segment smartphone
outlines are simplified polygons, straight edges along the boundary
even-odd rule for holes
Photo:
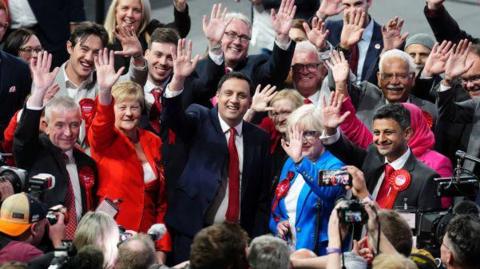
[[[352,186],[352,179],[350,175],[346,170],[322,170],[319,172],[318,181],[318,185],[321,186],[338,186],[336,185],[345,186]]]

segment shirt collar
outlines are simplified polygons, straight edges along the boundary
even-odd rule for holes
[[[67,151],[66,151],[63,153],[67,155],[69,159],[69,163],[74,163],[73,151],[72,149]]]
[[[220,126],[222,130],[223,133],[225,133],[229,131],[231,127],[221,118],[220,114],[218,114],[219,122],[220,122]],[[234,126],[234,127],[236,130],[238,136],[242,136],[243,122],[242,120],[238,125]]]
[[[411,153],[410,148],[407,148],[406,152],[401,156],[394,161],[390,163],[388,161],[385,157],[385,163],[388,163],[396,170],[398,170],[404,167],[405,164],[410,156]]]
[[[93,73],[94,71],[91,72],[88,78],[79,85],[77,85],[70,80],[67,74],[66,69],[66,68],[69,63],[69,61],[67,61],[62,67],[62,71],[64,75],[65,81],[65,85],[67,85],[67,88],[69,84],[73,86],[68,88],[71,88],[81,89],[86,88],[84,87],[92,82],[93,82]]]

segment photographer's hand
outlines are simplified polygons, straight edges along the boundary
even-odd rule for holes
[[[289,233],[290,229],[290,224],[288,220],[286,220],[279,222],[277,225],[277,235],[282,238],[285,239],[286,239],[286,235]]]
[[[7,180],[0,180],[0,193],[1,201],[3,202],[5,199],[14,194],[14,190],[12,184]]]
[[[348,186],[345,188],[349,189],[351,188],[353,195],[355,195],[358,199],[362,200],[370,195],[368,189],[367,189],[365,180],[363,172],[354,166],[346,166],[344,167],[347,171],[352,177],[352,187]]]
[[[53,225],[49,225],[49,237],[52,242],[53,246],[56,248],[62,246],[62,241],[65,237],[65,231],[66,225],[65,227],[64,219],[65,217],[63,213],[57,212],[55,214],[57,218],[57,222]]]

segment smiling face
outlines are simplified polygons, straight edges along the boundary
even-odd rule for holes
[[[342,5],[344,8],[344,14],[348,12],[350,12],[354,10],[360,11],[364,11],[367,15],[368,13],[369,8],[371,5],[372,0],[342,0]]]
[[[86,80],[94,70],[94,57],[98,55],[100,49],[103,49],[103,45],[101,40],[98,36],[94,35],[90,35],[83,40],[79,39],[74,47],[70,41],[67,42],[67,48],[70,58],[66,68],[67,68],[66,72],[70,79],[77,83],[78,83],[77,79],[80,82]]]
[[[147,49],[145,53],[145,57],[148,63],[149,79],[158,85],[162,83],[169,77],[173,70],[173,60],[171,51],[176,50],[177,46],[171,43],[166,43],[152,42],[150,49]]]
[[[250,87],[247,81],[237,78],[233,77],[225,81],[217,92],[216,96],[218,100],[218,111],[221,118],[231,127],[238,125],[242,120],[244,115],[250,106],[251,102]]]
[[[324,150],[323,144],[322,143],[320,139],[321,132],[313,130],[307,130],[304,130],[303,134],[302,143],[302,156],[307,158],[312,161],[316,161],[323,154]]]
[[[373,123],[373,141],[380,155],[385,156],[389,162],[391,162],[397,159],[404,154],[407,148],[407,143],[412,133],[410,128],[403,130],[395,119],[385,118],[383,119],[375,119]]]
[[[58,108],[56,109],[52,109],[50,115],[47,120],[47,126],[45,132],[48,136],[51,142],[56,146],[60,148],[63,152],[73,149],[78,137],[82,120],[79,109],[72,109]]]
[[[405,48],[405,52],[409,54],[414,60],[414,62],[417,66],[416,72],[418,73],[424,66],[429,55],[431,51],[432,50],[423,45],[419,44],[412,44]]]
[[[326,70],[323,65],[320,61],[317,53],[313,51],[296,51],[292,59],[292,66],[291,68],[294,87],[298,90],[301,95],[306,98],[314,94],[318,89],[318,88],[326,74]]]
[[[247,57],[250,35],[251,37],[251,30],[249,26],[243,21],[239,19],[234,18],[228,25],[222,38],[221,43],[222,49],[224,53],[225,62],[228,67],[234,68],[238,62],[246,58]]]
[[[30,59],[34,59],[34,65],[36,62],[36,60],[39,52],[43,49],[41,44],[37,36],[35,35],[31,35],[28,39],[20,48],[17,55],[28,63]]]
[[[415,78],[414,73],[409,72],[409,67],[407,62],[400,58],[396,57],[392,57],[387,59],[383,62],[382,71],[378,73],[378,84],[382,91],[386,99],[391,103],[402,102],[406,102],[411,88],[413,87]]]
[[[119,102],[115,102],[114,108],[115,120],[115,127],[119,130],[128,135],[133,131],[134,131],[138,124],[141,114],[142,109],[140,103],[136,100],[132,98],[127,98],[123,100],[119,100]]]
[[[117,7],[116,5],[115,13],[116,25],[122,27],[126,27],[132,29],[136,32],[138,32],[141,23],[142,17],[142,6],[140,0],[118,0]]]
[[[468,69],[465,73],[461,75],[462,83],[464,89],[468,92],[471,97],[480,97],[480,56],[477,56],[479,55],[473,53],[469,53],[467,57],[467,65],[473,62],[473,63],[470,69]]]

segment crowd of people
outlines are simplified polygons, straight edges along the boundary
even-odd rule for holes
[[[423,11],[434,36],[425,33],[403,34],[404,21],[397,16],[381,26],[369,11],[373,0],[252,0],[252,16],[228,10],[221,3],[212,5],[211,14],[203,16],[202,29],[208,44],[204,55],[192,55],[193,42],[187,39],[191,24],[187,0],[172,0],[174,21],[169,23],[153,18],[149,0],[112,0],[103,25],[86,21],[83,0],[36,1],[0,0],[0,155],[0,268],[146,268],[237,269],[296,268],[428,268],[479,269],[480,233],[479,156],[480,42],[460,28],[441,0],[427,0]],[[340,21],[328,18],[342,13]]]

